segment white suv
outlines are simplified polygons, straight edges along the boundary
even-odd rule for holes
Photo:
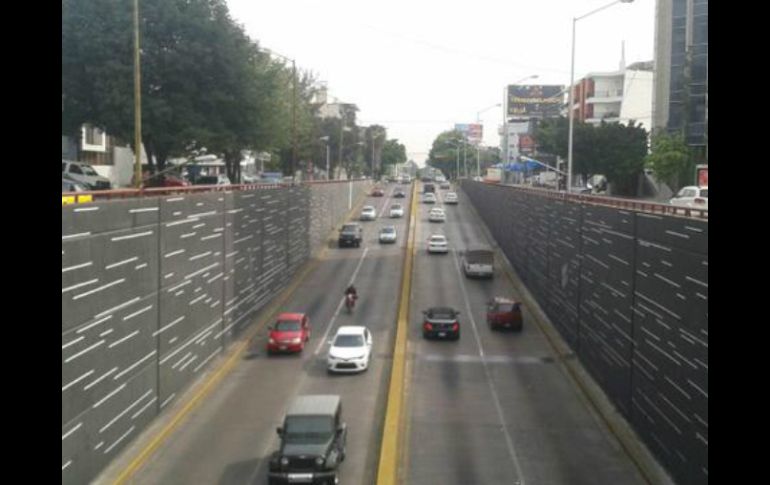
[[[708,210],[708,186],[701,187],[693,186],[683,187],[669,202],[673,205],[697,209]]]
[[[361,213],[360,218],[361,221],[374,220],[377,218],[376,209],[372,206],[364,206]]]

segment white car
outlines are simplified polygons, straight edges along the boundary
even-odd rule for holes
[[[459,200],[457,194],[454,192],[447,192],[444,196],[444,203],[447,204],[458,204]]]
[[[369,365],[372,347],[372,338],[371,334],[367,328],[363,326],[343,326],[338,329],[329,349],[327,357],[327,368],[328,372],[355,372],[367,370]]]
[[[448,253],[448,242],[446,237],[442,234],[432,234],[428,241],[428,253]]]
[[[687,186],[682,188],[670,201],[672,205],[697,209],[708,210],[708,187]]]
[[[374,220],[377,218],[376,209],[372,206],[364,206],[361,213],[360,218],[361,221]]]
[[[390,217],[392,218],[396,218],[403,217],[404,215],[404,209],[402,205],[400,204],[393,204],[390,209]]]
[[[379,235],[379,243],[395,243],[397,239],[397,234],[395,226],[389,225],[381,228]]]
[[[425,193],[423,196],[423,203],[430,204],[435,204],[437,200],[435,195],[436,194],[428,192],[430,193]]]
[[[79,162],[62,160],[62,176],[73,180],[85,186],[91,190],[107,190],[113,188],[109,179],[99,174],[93,169],[91,165]]]
[[[443,208],[432,208],[429,214],[429,221],[432,222],[445,222],[446,218]]]

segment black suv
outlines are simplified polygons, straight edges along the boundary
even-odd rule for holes
[[[339,235],[338,244],[339,247],[351,246],[360,247],[363,239],[363,230],[360,224],[354,223],[348,223],[343,225]]]
[[[287,412],[282,426],[276,429],[282,441],[279,450],[273,453],[269,463],[268,483],[272,485],[292,483],[306,483],[330,485],[338,483],[337,469],[345,457],[345,448],[347,433],[347,425],[342,421],[341,398],[335,395],[308,395],[296,397]]]
[[[436,192],[435,185],[431,183],[425,183],[423,189],[423,193],[434,193]]]

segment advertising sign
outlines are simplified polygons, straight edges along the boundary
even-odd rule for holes
[[[708,187],[708,165],[696,165],[696,175],[697,185],[700,187]]]
[[[519,117],[542,118],[559,116],[560,110],[563,103],[563,96],[564,86],[558,85],[509,85],[507,91],[507,116],[512,117]]]
[[[474,144],[480,144],[483,138],[483,124],[455,124],[455,130],[461,132],[465,136],[469,143]]]

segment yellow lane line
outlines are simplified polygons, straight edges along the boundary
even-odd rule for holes
[[[412,196],[410,212],[409,234],[406,246],[406,256],[403,269],[398,318],[386,412],[381,444],[377,475],[377,485],[393,485],[397,484],[398,468],[399,446],[402,442],[402,425],[404,396],[405,364],[412,270],[414,254],[416,219],[417,183],[412,187]]]

